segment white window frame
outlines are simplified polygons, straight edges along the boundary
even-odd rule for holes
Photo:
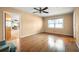
[[[48,22],[48,28],[60,28],[60,29],[64,28],[64,20],[63,18],[57,18],[55,19],[49,19]],[[56,19],[62,19],[63,21],[61,22],[57,22],[59,23],[55,22],[58,20]],[[59,27],[56,27],[57,24],[61,24],[63,26]],[[49,24],[53,24],[55,26],[51,27],[53,26],[49,26]],[[54,22],[49,22],[49,21],[53,21]]]

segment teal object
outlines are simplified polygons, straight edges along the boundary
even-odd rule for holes
[[[16,48],[15,44],[11,43],[10,46],[10,52],[16,52]]]
[[[10,46],[6,45],[6,41],[4,40],[2,41],[0,41],[0,52],[9,52],[9,47]]]

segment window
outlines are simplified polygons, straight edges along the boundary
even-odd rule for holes
[[[50,28],[54,28],[54,20],[48,20],[48,27]]]
[[[63,19],[56,19],[55,22],[55,28],[63,28]]]
[[[11,27],[11,21],[9,20],[6,21],[6,26],[9,27]]]
[[[58,19],[48,20],[48,28],[63,28],[63,18]]]

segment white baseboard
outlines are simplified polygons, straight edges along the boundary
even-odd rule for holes
[[[34,34],[24,35],[20,36],[20,38],[22,38],[33,35],[34,35],[39,33],[32,33]]]
[[[19,37],[22,38],[33,35],[35,34],[31,34],[29,35],[23,35]]]

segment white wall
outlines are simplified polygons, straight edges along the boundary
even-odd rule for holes
[[[44,23],[43,21],[44,25],[43,28],[44,32],[53,33],[58,34],[62,34],[66,35],[73,36],[73,14],[71,13],[68,14],[60,15],[47,17],[44,18]],[[64,21],[63,26],[65,26],[61,29],[57,28],[48,28],[48,20],[51,19],[53,20],[55,18],[63,18]]]
[[[74,25],[74,36],[76,39],[77,46],[79,47],[79,8],[76,8],[74,11],[74,22],[75,20]]]
[[[30,13],[29,13],[19,10],[12,8],[6,8],[8,7],[2,8],[1,6],[0,11],[3,12],[1,11],[6,11],[11,13],[15,13],[21,16],[21,21],[20,28],[21,26],[20,31],[20,37],[24,37],[35,34],[40,33],[42,30],[43,22],[41,17],[34,15]],[[2,13],[1,15],[1,20],[2,18]],[[2,32],[1,30],[0,34]]]
[[[36,34],[41,32],[43,24],[42,18],[37,16],[35,16],[31,14],[27,13],[28,14],[23,14],[21,20],[22,18],[21,23],[21,37],[25,37],[31,35]]]

